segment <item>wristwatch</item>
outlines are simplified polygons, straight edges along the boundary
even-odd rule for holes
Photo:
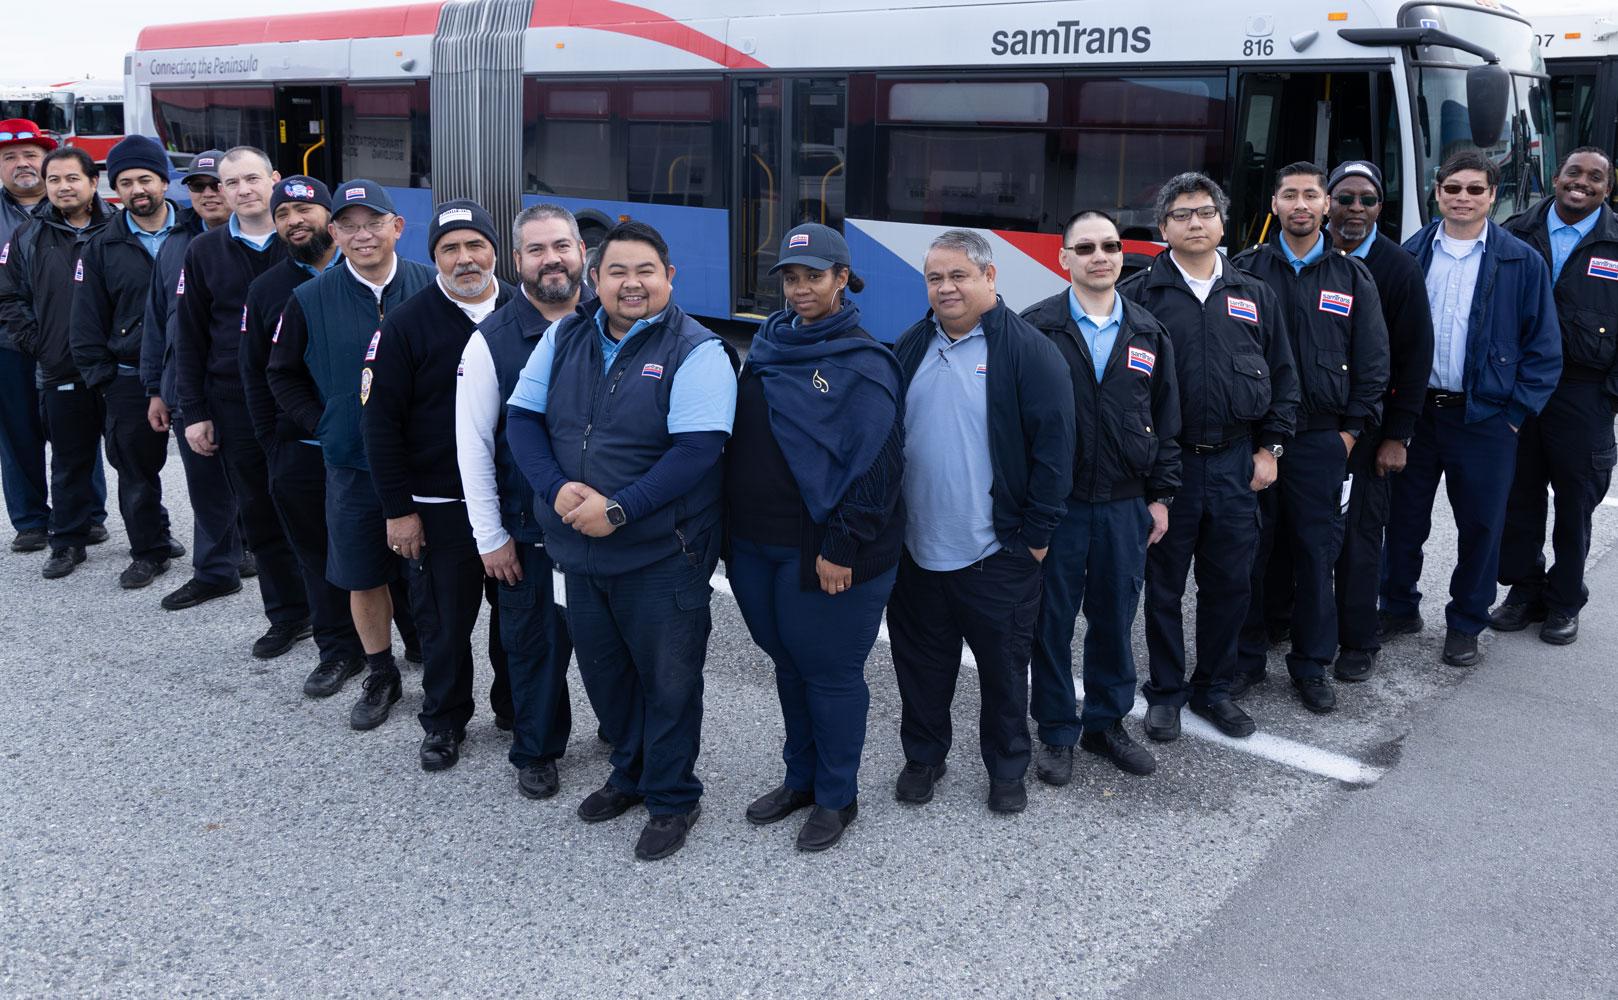
[[[1149,504],[1153,503],[1160,504],[1168,508],[1172,507],[1175,499],[1173,495],[1168,495],[1155,498],[1148,501]]]
[[[627,517],[620,504],[614,499],[608,499],[605,509],[606,518],[611,526],[618,527],[626,523]]]
[[[1278,459],[1283,456],[1285,450],[1283,444],[1274,444],[1263,447],[1271,453],[1273,458]]]

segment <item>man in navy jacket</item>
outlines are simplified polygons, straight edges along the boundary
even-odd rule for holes
[[[1453,155],[1438,171],[1438,204],[1442,216],[1404,243],[1423,268],[1434,327],[1434,361],[1423,414],[1416,424],[1405,471],[1393,484],[1382,595],[1381,634],[1387,636],[1420,631],[1418,582],[1439,478],[1444,477],[1458,529],[1458,561],[1451,578],[1443,661],[1467,667],[1478,662],[1477,636],[1486,624],[1494,597],[1507,498],[1513,478],[1518,431],[1551,397],[1562,368],[1561,337],[1548,267],[1537,252],[1488,218],[1497,193],[1498,169],[1489,159],[1472,151]]]

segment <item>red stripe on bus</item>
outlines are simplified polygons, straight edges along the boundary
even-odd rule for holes
[[[136,50],[176,49],[226,45],[422,35],[434,35],[444,0],[432,2],[359,10],[248,18],[153,26],[141,30],[137,40]]]
[[[997,235],[1056,274],[1065,278],[1069,277],[1068,272],[1059,263],[1058,254],[1062,244],[1059,235],[997,230],[993,230]],[[1150,241],[1125,239],[1121,241],[1125,253],[1154,258],[1165,249],[1165,245]]]
[[[529,27],[575,27],[606,31],[640,38],[679,49],[728,68],[763,69],[767,65],[714,38],[656,11],[615,0],[577,0],[567,5],[548,3],[541,0],[535,7]]]

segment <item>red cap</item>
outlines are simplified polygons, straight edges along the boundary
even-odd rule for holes
[[[22,118],[0,120],[0,148],[23,143],[34,144],[49,152],[57,148],[58,143],[33,122]]]

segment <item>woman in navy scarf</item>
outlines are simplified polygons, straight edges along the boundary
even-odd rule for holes
[[[730,549],[728,576],[752,638],[774,661],[785,726],[785,781],[748,807],[747,819],[758,826],[774,823],[805,807],[814,806],[797,839],[798,849],[818,852],[834,845],[857,814],[857,780],[870,697],[863,673],[895,576],[904,533],[900,489],[903,458],[901,370],[890,351],[859,327],[859,310],[847,296],[862,289],[841,234],[825,226],[805,223],[785,235],[773,273],[780,272],[788,308],[771,315],[755,336],[740,379],[735,429],[727,448],[726,502]]]

